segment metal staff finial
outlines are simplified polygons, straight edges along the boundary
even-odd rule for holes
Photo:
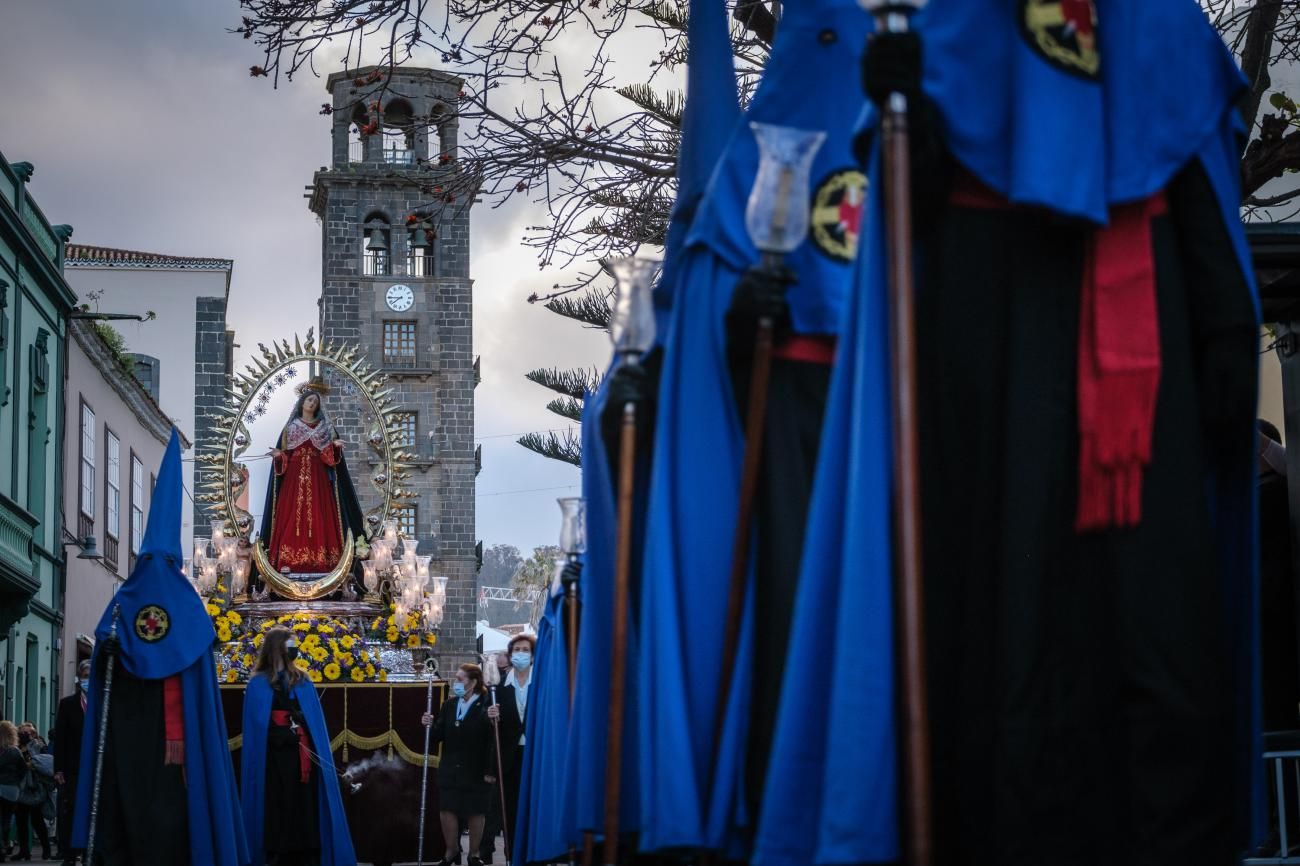
[[[94,852],[96,841],[98,812],[102,783],[102,769],[106,743],[112,683],[116,656],[119,648],[117,636],[118,622],[120,618],[120,606],[115,603],[108,637],[103,648],[107,655],[105,666],[105,678],[101,695],[101,703],[95,760],[87,844],[84,863],[94,863]]]

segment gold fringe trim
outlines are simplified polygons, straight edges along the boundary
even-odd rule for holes
[[[424,763],[423,754],[410,749],[393,729],[373,737],[362,736],[350,730],[345,729],[333,737],[330,744],[330,752],[336,752],[345,745],[369,751],[380,751],[388,748],[390,757],[394,752],[409,764],[422,767]],[[228,739],[229,751],[234,752],[242,748],[243,734]],[[428,766],[437,767],[440,762],[438,754],[430,753]]]

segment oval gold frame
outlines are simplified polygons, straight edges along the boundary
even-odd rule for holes
[[[233,376],[228,401],[217,424],[219,436],[195,460],[203,469],[203,485],[195,501],[209,504],[223,518],[229,533],[248,540],[253,530],[251,514],[235,504],[248,483],[249,471],[239,460],[252,442],[244,418],[255,398],[272,376],[295,364],[308,363],[315,369],[330,367],[352,383],[359,395],[369,404],[368,427],[364,440],[379,459],[368,481],[382,497],[379,505],[364,513],[368,533],[373,534],[394,509],[407,507],[417,494],[401,485],[409,476],[409,463],[415,456],[403,450],[395,420],[404,409],[391,401],[386,377],[366,361],[356,346],[314,344],[314,329],[309,329],[304,339],[282,340],[271,347],[258,343],[262,355]],[[292,581],[272,569],[261,539],[254,545],[253,560],[266,582],[282,597],[299,601],[318,599],[338,589],[350,572],[360,540],[348,529],[341,560],[329,574],[312,581]]]
[[[282,597],[297,601],[312,600],[320,598],[339,588],[349,575],[354,557],[354,539],[350,528],[346,534],[342,555],[336,567],[325,576],[311,581],[299,581],[290,579],[275,571],[270,562],[263,541],[259,538],[253,548],[253,560],[268,584]]]

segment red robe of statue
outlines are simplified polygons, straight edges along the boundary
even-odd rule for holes
[[[338,464],[342,450],[330,441],[328,431],[297,418],[287,426],[281,438],[282,453],[274,459],[274,472],[278,483],[268,555],[271,564],[279,571],[287,569],[293,573],[323,573],[332,570],[340,559],[343,544],[342,523],[334,485],[326,468]]]

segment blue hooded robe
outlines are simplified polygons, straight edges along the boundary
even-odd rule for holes
[[[312,682],[304,676],[292,689],[291,695],[298,700],[307,728],[316,764],[321,866],[354,866],[357,862],[347,821],[343,808],[333,756],[329,748],[330,739],[316,691]],[[245,693],[243,713],[240,780],[243,822],[252,858],[249,866],[264,866],[265,787],[268,728],[272,707],[273,691],[268,675],[256,675],[249,680]]]
[[[1022,32],[1018,16],[1039,3],[1010,4],[988,0],[932,0],[915,21],[925,48],[925,92],[939,108],[947,143],[957,163],[1012,203],[1039,206],[1064,216],[1105,224],[1110,206],[1140,200],[1164,188],[1185,165],[1197,160],[1211,184],[1245,284],[1254,285],[1238,213],[1237,122],[1231,103],[1241,83],[1230,57],[1195,3],[1185,0],[1097,3],[1101,68],[1091,77],[1047,63]],[[777,742],[753,860],[759,864],[880,862],[897,857],[892,681],[888,537],[869,543],[887,511],[890,480],[885,315],[888,286],[884,255],[884,218],[877,194],[880,160],[873,154],[865,240],[860,249],[858,290],[841,339],[809,528]],[[1237,786],[1228,796],[1236,812],[1235,838],[1244,846],[1258,813],[1258,746],[1254,627],[1253,482],[1251,418],[1241,418],[1240,448],[1214,465],[1208,479],[1224,587],[1224,615],[1232,634]],[[950,825],[936,825],[935,834],[963,850],[974,842]],[[918,352],[958,351],[961,343],[919,339]],[[1011,841],[1019,835],[1014,827],[988,826],[985,831]],[[829,694],[825,711],[809,707],[808,693]],[[1151,50],[1157,34],[1162,44],[1179,46],[1175,53]],[[917,262],[922,274],[930,261],[922,244]],[[947,430],[932,435],[967,436],[969,431]],[[1004,491],[983,490],[996,504]],[[1001,694],[985,694],[985,701],[1006,700]],[[1049,849],[1028,856],[1052,859]],[[944,492],[961,500],[960,486]],[[948,565],[960,569],[960,551]]]
[[[640,625],[642,669],[638,673],[642,851],[708,848],[743,855],[743,795],[750,680],[764,673],[750,670],[752,611],[746,607],[734,671],[719,671],[743,442],[728,363],[725,317],[739,275],[760,258],[744,227],[744,210],[758,167],[758,146],[747,124],[737,125],[704,195],[676,267],[679,281],[667,335],[659,397],[641,596]],[[787,5],[763,79],[744,119],[828,132],[813,164],[809,207],[819,225],[818,197],[858,171],[851,147],[853,128],[865,99],[858,86],[858,57],[871,22],[849,0],[818,0]],[[852,274],[852,259],[817,231],[785,259],[799,279],[787,294],[796,333],[836,334]],[[724,699],[726,728],[716,744],[714,726]]]
[[[515,840],[511,840],[512,862],[516,865],[560,859],[574,843],[562,823],[563,807],[564,761],[569,723],[568,667],[563,615],[564,594],[558,593],[549,598],[537,631],[537,642],[525,724],[526,747],[522,764]]]
[[[586,505],[587,548],[582,578],[584,606],[578,653],[578,686],[569,738],[566,824],[576,838],[583,830],[603,834],[606,762],[608,757],[608,716],[615,560],[618,542],[617,483],[601,431],[601,416],[607,404],[608,382],[621,361],[615,358],[596,393],[583,401],[583,494]],[[677,285],[682,248],[706,185],[740,115],[724,0],[691,0],[688,35],[687,84],[677,168],[677,195],[666,235],[664,266],[654,292],[657,346],[661,350]],[[631,684],[625,691],[620,829],[634,833],[639,815],[637,765],[637,688]],[[634,685],[640,670],[635,599],[640,587],[640,561],[633,553],[625,681]],[[643,549],[650,455],[641,451],[636,458],[633,551]],[[650,423],[640,415],[637,424]]]
[[[178,433],[174,429],[156,479],[146,532],[138,556],[136,567],[114,596],[96,628],[96,656],[114,625],[120,646],[115,665],[140,680],[162,680],[179,674],[183,699],[185,804],[192,866],[245,866],[249,861],[212,652],[215,635],[202,601],[182,572],[180,533],[183,484]],[[98,657],[92,663],[80,766],[93,769],[98,738],[103,681]],[[86,848],[95,772],[88,770],[79,776],[72,841],[73,847]],[[155,793],[148,790],[103,791],[100,798],[120,797],[127,808],[152,812],[181,808],[182,804],[152,801]],[[145,863],[149,851],[136,851],[131,853]]]

